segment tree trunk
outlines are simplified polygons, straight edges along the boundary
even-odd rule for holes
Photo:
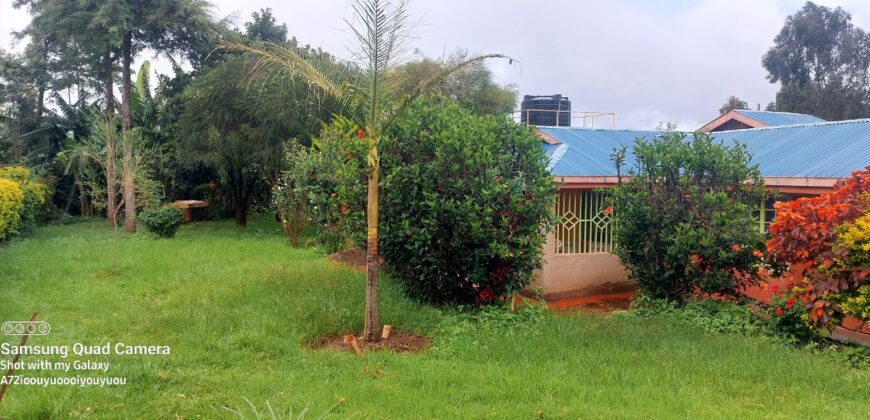
[[[247,220],[248,209],[248,205],[243,203],[239,203],[236,207],[235,212],[235,221],[237,226],[246,226]]]
[[[78,189],[80,202],[80,215],[86,217],[92,217],[93,215],[89,200],[86,193],[81,180],[80,176],[77,172],[75,175],[75,184]]]
[[[379,254],[378,235],[379,191],[378,187],[379,165],[376,145],[369,152],[369,160],[370,172],[368,176],[367,219],[368,230],[367,239],[367,272],[364,327],[364,337],[366,341],[375,342],[380,340],[380,319],[378,289]]]
[[[110,226],[115,226],[117,214],[116,210],[117,206],[116,202],[117,194],[115,182],[116,178],[116,147],[114,135],[114,102],[113,71],[112,66],[111,53],[107,52],[105,56],[105,74],[104,87],[106,98],[106,115],[107,121],[112,127],[107,131],[106,146],[106,176],[107,184],[106,211],[108,222]]]
[[[136,209],[135,186],[133,168],[133,141],[131,133],[132,124],[131,115],[131,84],[132,34],[128,31],[124,36],[122,43],[122,115],[124,148],[123,155],[123,179],[122,183],[125,214],[125,232],[130,233],[136,233]]]
[[[49,41],[47,37],[42,40],[41,57],[37,77],[38,92],[37,109],[36,113],[39,120],[43,118],[45,106],[46,78]]]

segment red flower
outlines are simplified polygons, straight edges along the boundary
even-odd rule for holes
[[[775,310],[777,316],[783,316],[784,314],[783,310],[781,308],[777,308],[776,311]]]
[[[361,140],[365,138],[365,134],[364,130],[360,129],[358,129],[357,134],[358,138]]]
[[[779,290],[779,286],[777,285],[773,285],[771,288],[771,290],[775,292]]]
[[[787,309],[790,310],[792,309],[793,305],[792,303],[787,303],[786,306]]]
[[[612,215],[613,213],[613,208],[612,206],[608,206],[608,207],[604,209],[604,212],[608,215]]]
[[[753,255],[758,258],[762,258],[764,257],[763,253],[759,250],[753,250]]]
[[[742,249],[741,245],[737,244],[733,244],[731,247],[732,251],[735,252],[740,252]]]
[[[796,302],[796,298],[794,297],[790,297],[787,301],[787,303],[792,304],[794,304]]]
[[[344,215],[348,214],[348,210],[347,206],[342,206],[341,209],[341,214]]]
[[[692,254],[690,257],[691,262],[696,265],[698,265],[704,260],[697,254]]]
[[[767,272],[765,268],[763,267],[759,267],[757,273],[757,274],[759,277],[763,277],[767,275]],[[774,287],[774,291],[776,290],[777,286],[772,286]],[[764,286],[763,290],[766,290],[766,284],[765,287]]]

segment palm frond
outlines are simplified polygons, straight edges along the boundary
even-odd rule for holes
[[[359,94],[359,90],[354,88],[355,82],[352,69],[349,65],[335,62],[320,55],[315,55],[304,57],[293,48],[271,43],[266,43],[256,46],[251,46],[235,42],[227,42],[220,45],[227,50],[249,54],[257,58],[247,75],[245,82],[250,83],[257,80],[263,81],[283,75],[300,78],[319,91],[335,100],[346,113],[348,118],[359,124],[363,123]]]
[[[367,109],[367,127],[371,130],[377,127],[376,121],[389,104],[399,97],[399,85],[389,79],[389,72],[402,61],[407,51],[407,42],[410,38],[410,26],[408,22],[406,3],[402,0],[395,3],[379,0],[358,0],[353,3],[355,18],[353,22],[346,20],[356,39],[356,49],[351,50],[355,62],[359,63],[362,70],[360,92]]]

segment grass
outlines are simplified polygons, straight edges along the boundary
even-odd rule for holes
[[[144,233],[119,240],[118,275],[111,275],[112,232],[100,221],[42,228],[0,246],[0,321],[26,319],[35,311],[53,327],[49,336],[32,338],[31,345],[103,344],[107,342],[172,346],[171,356],[97,356],[69,358],[111,362],[107,376],[128,377],[127,386],[98,388],[13,386],[0,406],[0,414],[13,418],[57,418],[79,416],[94,418],[238,418],[226,406],[251,418],[274,411],[281,414],[367,418],[471,417],[476,418],[659,418],[789,418],[810,416],[828,418],[870,418],[870,378],[867,371],[847,368],[821,356],[754,338],[710,334],[660,318],[641,319],[627,316],[505,314],[492,311],[476,316],[422,306],[405,298],[395,284],[386,279],[382,288],[382,317],[395,328],[433,336],[434,348],[414,356],[375,352],[358,357],[348,353],[310,350],[305,343],[319,336],[361,330],[365,275],[336,265],[315,251],[289,248],[276,225],[262,217],[243,230],[222,221],[185,225],[175,239],[163,240]],[[60,376],[57,372],[30,371],[29,376]],[[0,342],[17,343],[12,337],[0,336]],[[81,376],[104,376],[85,372]]]

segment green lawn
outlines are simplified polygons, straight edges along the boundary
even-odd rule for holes
[[[32,345],[117,343],[171,345],[171,356],[93,356],[86,359],[111,362],[107,376],[129,377],[127,386],[99,388],[13,386],[0,406],[0,415],[15,418],[61,418],[78,415],[96,418],[195,418],[236,417],[222,407],[244,407],[248,398],[262,413],[268,403],[283,414],[305,410],[312,419],[328,411],[337,418],[419,418],[442,417],[501,418],[656,418],[870,418],[870,372],[839,366],[827,358],[757,339],[712,335],[664,320],[578,314],[520,318],[515,326],[422,306],[407,299],[388,279],[382,287],[383,321],[399,329],[433,336],[434,348],[414,356],[375,352],[359,357],[351,354],[307,349],[304,343],[321,335],[361,330],[364,275],[335,265],[315,251],[289,248],[276,225],[262,217],[243,230],[223,221],[185,225],[174,240],[161,240],[144,233],[120,240],[117,276],[111,276],[112,232],[99,221],[44,228],[0,246],[0,321],[26,319],[34,310],[53,327],[49,336],[32,338]],[[34,372],[30,376],[44,377],[60,373]],[[11,337],[0,336],[3,343],[18,343]]]

